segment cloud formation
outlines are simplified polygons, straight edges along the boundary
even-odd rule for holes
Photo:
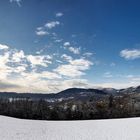
[[[38,27],[35,32],[36,34],[36,35],[40,36],[49,35],[49,32],[45,30],[45,27]]]
[[[62,12],[58,12],[57,14],[56,12],[56,17],[62,17],[63,15],[63,13]]]
[[[50,31],[51,29],[56,27],[56,26],[60,25],[60,22],[58,21],[50,21],[52,22],[48,22],[43,26],[37,27],[35,33],[37,34],[35,35],[41,36],[50,35]],[[56,32],[55,34],[53,31],[52,36],[56,36]],[[58,39],[57,38],[57,40],[58,40]]]
[[[127,60],[132,60],[140,58],[140,50],[138,49],[134,49],[128,50],[130,49],[125,49],[120,52],[120,56],[126,59]]]
[[[79,47],[72,47],[70,42],[64,42],[64,45],[63,43],[64,48],[69,50],[71,52],[75,54],[80,54],[80,52],[81,48]]]
[[[69,49],[68,47],[69,51],[74,53],[75,54],[80,54],[80,46],[79,48],[69,47]]]
[[[54,71],[60,74],[60,75],[73,78],[83,76],[81,75],[85,75],[86,74],[82,71],[84,71],[90,68],[91,64],[92,65],[94,64],[88,60],[84,59],[85,58],[76,59],[72,60],[72,58],[65,55],[62,56],[68,61],[68,64],[61,65],[57,67]]]
[[[44,55],[40,56],[28,55],[27,54],[27,59],[30,63],[32,67],[37,66],[42,66],[47,67],[49,62],[49,64],[53,63],[49,60],[47,56],[42,56]]]
[[[46,28],[51,29],[61,24],[60,23],[59,21],[50,21],[52,22],[47,22],[45,25]]]
[[[0,50],[7,50],[9,47],[6,45],[4,45],[0,44]]]
[[[64,47],[69,47],[70,46],[70,42],[64,42],[63,46],[64,44]]]
[[[85,58],[74,59],[73,57],[66,54],[63,54],[59,56],[61,63],[58,62],[56,58],[54,61],[53,55],[30,54],[26,54],[23,50],[20,50],[14,49],[6,45],[0,44],[1,53],[0,54],[0,74],[1,72],[0,80],[2,84],[0,86],[1,86],[0,91],[29,92],[46,92],[44,93],[53,92],[57,92],[63,90],[64,88],[68,88],[73,86],[74,85],[78,85],[76,86],[82,87],[87,84],[84,79],[83,80],[81,76],[86,74],[85,71],[88,70],[93,63]],[[53,65],[52,64],[53,62],[57,63],[56,67],[52,68],[48,68]],[[74,79],[76,78],[77,80]]]
[[[0,58],[0,74],[1,72],[0,81],[0,91],[28,92],[32,92],[36,93],[40,92],[44,93],[57,92],[63,90],[67,88],[76,87],[86,88],[105,87],[124,88],[132,85],[136,86],[139,85],[140,81],[140,75],[133,75],[131,74],[127,75],[123,75],[119,78],[124,79],[120,81],[122,82],[118,82],[112,81],[113,82],[95,83],[90,83],[85,79],[81,76],[86,75],[86,70],[89,70],[92,65],[94,65],[94,63],[89,60],[85,57],[75,58],[67,54],[63,54],[58,58],[62,61],[57,63],[57,59],[54,60],[53,56],[48,55],[34,54],[27,54],[22,50],[13,49],[10,47],[6,45],[0,44],[1,49]],[[111,72],[107,72],[103,75],[107,78],[111,78],[112,76]],[[53,65],[51,64],[55,61],[58,65],[54,66],[50,70],[49,67]]]
[[[10,0],[11,4],[12,2],[16,2],[20,8],[22,0]]]

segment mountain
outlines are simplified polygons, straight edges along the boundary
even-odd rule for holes
[[[131,87],[124,89],[120,89],[119,92],[123,94],[139,94],[140,92],[140,86],[136,86],[138,87]]]
[[[94,96],[94,100],[96,100],[100,98],[106,98],[104,97],[108,95],[109,94],[101,90],[97,89],[90,89],[74,88],[69,88],[71,89],[67,89],[58,93],[54,94],[53,93],[49,94],[27,93],[23,93],[7,92],[0,92],[0,98],[14,98],[19,99],[23,98],[21,99],[27,98],[32,100],[36,100],[43,99],[48,101],[49,102],[53,102],[65,100],[79,100],[83,101],[88,100],[92,97],[93,98]]]
[[[0,98],[18,98],[16,99],[23,98],[28,98],[34,100],[44,99],[50,102],[60,101],[65,100],[86,100],[92,98],[96,100],[100,98],[104,98],[109,96],[110,95],[115,95],[113,96],[128,94],[140,94],[140,86],[136,87],[131,87],[124,89],[116,90],[118,89],[111,88],[93,89],[74,88],[70,88],[62,91],[55,94],[53,93],[49,94],[29,93],[25,93],[7,92],[0,92]]]
[[[106,93],[111,94],[115,95],[113,94],[118,94],[119,92],[119,90],[112,88],[102,88],[104,89],[100,89]]]
[[[62,97],[76,96],[82,95],[82,96],[86,95],[84,96],[88,95],[99,94],[106,95],[107,93],[101,90],[97,89],[90,89],[76,88],[71,88],[67,89],[56,94],[61,97],[64,96]]]
[[[68,99],[75,100],[79,100],[83,101],[88,100],[92,97],[93,99],[93,96],[95,100],[96,100],[102,97],[102,98],[108,95],[107,94],[107,93],[101,90],[97,89],[91,89],[75,88],[70,88],[68,89],[67,89],[56,94],[56,97],[60,99],[60,98],[64,100],[70,100]]]

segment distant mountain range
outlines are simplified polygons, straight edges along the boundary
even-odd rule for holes
[[[107,96],[112,95],[117,96],[127,94],[140,94],[140,86],[136,86],[138,87],[131,87],[124,89],[120,89],[120,90],[112,88],[93,89],[73,88],[70,88],[65,90],[58,93],[52,94],[54,93],[49,94],[29,93],[24,93],[6,92],[0,92],[0,98],[28,98],[34,100],[44,99],[50,102],[60,101],[65,100],[83,100],[90,99],[92,96],[95,99],[101,98],[105,98]]]

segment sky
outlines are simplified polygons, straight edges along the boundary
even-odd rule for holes
[[[0,80],[0,91],[24,92],[39,93],[55,93],[65,89],[74,87],[83,88],[99,88],[103,87],[114,88],[123,88],[140,85],[140,7],[139,9],[140,1],[138,0],[112,0],[67,0],[7,0],[1,0],[0,3]]]

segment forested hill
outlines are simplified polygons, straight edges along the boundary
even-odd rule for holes
[[[122,95],[127,94],[125,95],[130,94],[128,95],[133,94],[139,94],[140,92],[140,86],[137,87],[132,87],[124,89],[116,90],[118,89],[110,88],[93,89],[74,88],[70,88],[62,91],[58,93],[52,93],[48,94],[40,93],[24,93],[8,92],[0,92],[0,98],[28,98],[33,100],[48,99],[48,100],[51,99],[80,99],[78,100],[83,99],[89,98],[94,96],[97,97],[103,96],[102,97],[109,95]]]

